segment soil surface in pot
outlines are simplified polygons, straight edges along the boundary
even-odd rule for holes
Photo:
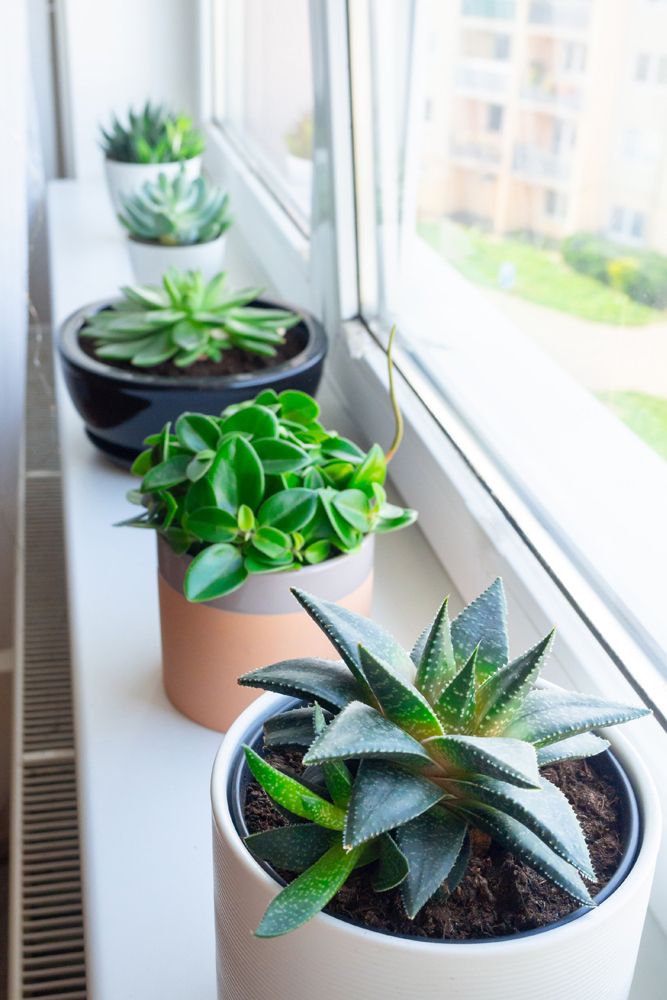
[[[367,869],[356,870],[325,911],[374,930],[423,938],[461,940],[499,937],[542,927],[559,920],[577,909],[579,904],[533,869],[493,842],[486,834],[473,832],[471,862],[462,882],[451,896],[431,899],[412,922],[405,915],[399,889],[377,895],[371,887]],[[593,760],[565,761],[544,769],[543,774],[561,789],[571,803],[583,828],[599,882],[587,884],[593,896],[605,886],[617,869],[623,850],[622,827],[619,796],[613,783],[596,771]],[[253,782],[246,789],[245,818],[250,833],[284,825],[288,822],[257,783]],[[301,755],[296,751],[271,752],[266,755],[271,764],[297,775],[302,772]],[[293,880],[294,875],[280,870],[285,881]]]
[[[284,342],[276,346],[276,355],[272,357],[256,355],[238,348],[234,348],[224,351],[220,363],[206,358],[186,368],[182,368],[169,361],[150,368],[137,367],[128,362],[99,358],[95,353],[95,342],[93,338],[79,336],[78,340],[81,348],[86,355],[109,366],[139,375],[143,374],[185,378],[239,375],[263,371],[280,365],[296,356],[306,347],[307,335],[305,327],[300,324],[287,331]]]

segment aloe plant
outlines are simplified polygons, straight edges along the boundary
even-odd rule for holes
[[[202,153],[204,146],[203,135],[193,127],[191,117],[173,113],[164,107],[147,102],[139,112],[129,109],[127,124],[122,124],[114,114],[108,129],[101,128],[101,143],[105,156],[112,161],[144,164],[177,162],[190,159]]]
[[[276,355],[276,347],[284,342],[286,330],[300,322],[300,317],[288,311],[249,305],[262,293],[257,287],[230,292],[226,272],[221,272],[205,284],[201,272],[181,272],[171,268],[163,275],[162,287],[150,285],[129,286],[121,288],[123,299],[89,317],[80,331],[80,336],[95,339],[95,355],[104,360],[126,361],[138,367],[150,368],[171,360],[177,367],[188,367],[203,359],[220,361],[225,350],[239,348],[252,354],[271,357]]]
[[[386,458],[379,444],[365,451],[350,440],[322,427],[318,403],[304,392],[263,390],[254,400],[227,407],[219,417],[187,412],[146,442],[150,447],[136,459],[132,471],[143,479],[139,488],[129,498],[146,509],[124,524],[157,530],[176,551],[194,556],[185,577],[185,596],[192,601],[209,601],[241,587],[250,574],[291,570],[357,550],[368,533],[394,531],[414,522],[417,513],[388,503],[385,490]]]
[[[178,246],[205,243],[218,238],[229,228],[231,221],[229,214],[229,198],[220,187],[214,186],[202,176],[190,181],[182,168],[180,172],[173,180],[162,173],[155,182],[147,182],[136,194],[121,198],[123,209],[119,214],[119,219],[133,238],[141,241],[169,246]]]
[[[311,705],[286,712],[265,724],[265,747],[301,747],[306,768],[300,780],[272,766],[249,746],[244,748],[248,767],[265,792],[292,818],[289,825],[246,837],[251,853],[279,868],[300,874],[271,901],[256,932],[263,937],[281,936],[308,921],[328,903],[356,867],[368,866],[372,887],[379,892],[399,886],[406,914],[413,919],[436,891],[453,892],[466,872],[473,828],[485,832],[585,906],[595,905],[582,877],[595,879],[585,838],[572,807],[560,790],[541,773],[541,768],[562,760],[587,757],[605,750],[609,743],[589,730],[639,718],[647,711],[552,687],[535,687],[551,645],[553,632],[518,657],[510,659],[502,581],[497,580],[450,624],[447,599],[409,654],[381,627],[347,610],[296,589],[293,594],[335,646],[343,662],[307,659],[279,662],[240,677],[241,684],[296,696]]]

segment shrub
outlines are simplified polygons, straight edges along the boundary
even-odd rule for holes
[[[633,251],[602,236],[589,233],[576,233],[563,242],[562,251],[565,261],[576,270],[627,294],[633,300],[654,308],[662,309],[667,307],[667,257],[653,251]]]

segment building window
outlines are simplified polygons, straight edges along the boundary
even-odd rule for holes
[[[511,50],[511,40],[509,35],[499,33],[494,35],[494,41],[493,46],[494,58],[498,60],[505,60],[509,59]]]
[[[502,128],[504,113],[502,105],[492,104],[488,106],[487,117],[487,131],[494,132],[499,132]]]
[[[645,217],[643,213],[637,212],[632,213],[631,233],[632,237],[639,240],[643,239],[645,227]]]
[[[546,215],[552,218],[562,219],[566,213],[566,198],[562,193],[552,189],[548,189],[545,193],[544,200],[544,210]]]

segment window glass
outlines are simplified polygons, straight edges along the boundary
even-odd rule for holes
[[[221,5],[223,50],[219,57],[216,117],[242,148],[253,166],[273,191],[306,229],[310,213],[312,178],[313,123],[313,91],[309,7],[308,0],[223,0]]]

